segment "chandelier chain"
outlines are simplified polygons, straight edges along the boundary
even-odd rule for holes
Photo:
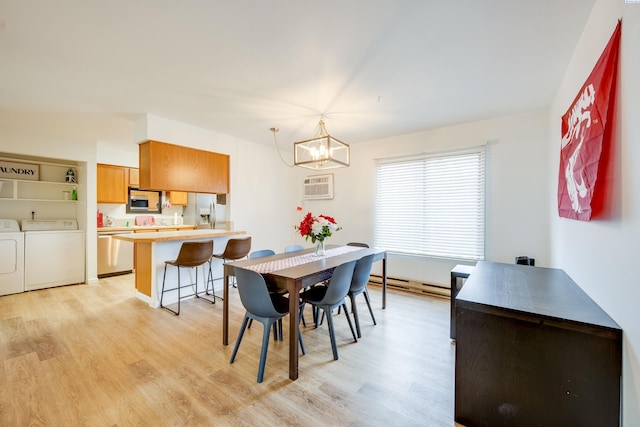
[[[284,158],[279,147],[277,139],[276,134],[279,130],[278,128],[273,127],[269,129],[273,134],[274,140],[275,146],[276,144],[277,151],[281,160],[285,165],[289,167],[293,167],[295,165],[293,164],[289,164]]]

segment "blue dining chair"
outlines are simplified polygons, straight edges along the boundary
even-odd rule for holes
[[[276,252],[270,249],[261,249],[263,250],[258,250],[251,252],[248,256],[249,259],[252,259],[259,258],[268,256],[276,254],[274,253]]]
[[[284,250],[285,253],[300,251],[304,249],[305,248],[301,245],[291,245],[285,247]]]
[[[271,328],[276,322],[288,314],[288,309],[289,303],[288,298],[282,295],[269,293],[264,279],[262,275],[254,271],[240,268],[235,269],[237,282],[237,286],[241,301],[246,310],[242,325],[239,332],[230,361],[231,365],[234,362],[241,342],[249,320],[251,319],[261,322],[264,327],[261,352],[257,380],[260,384],[263,380]],[[306,353],[300,332],[298,336],[302,354]]]
[[[354,341],[357,342],[356,334],[349,316],[345,300],[350,288],[356,262],[355,260],[340,265],[336,267],[327,286],[314,286],[305,291],[300,294],[301,301],[300,312],[301,317],[306,304],[310,304],[322,310],[327,319],[334,360],[338,360],[338,355],[332,314],[332,310],[338,307],[343,307]]]
[[[371,306],[367,287],[375,254],[371,254],[364,257],[357,261],[354,271],[348,295],[350,297],[352,310],[358,338],[361,338],[361,332],[358,313],[357,309],[356,298],[358,295],[363,294],[371,316],[374,325],[377,325]]]
[[[250,253],[247,258],[252,259],[260,258],[276,254],[274,250],[268,249],[263,249],[261,250],[257,250]],[[282,328],[282,323],[281,319],[277,324],[274,324],[274,340],[278,340],[278,339],[282,340],[283,335]],[[248,325],[249,330],[252,325],[252,319],[250,319]],[[284,293],[282,292],[275,292],[278,293]]]

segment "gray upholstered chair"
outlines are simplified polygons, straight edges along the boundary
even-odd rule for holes
[[[250,319],[258,321],[264,325],[261,353],[257,378],[258,383],[263,381],[264,373],[269,342],[270,330],[274,324],[288,314],[288,307],[289,303],[288,298],[282,295],[269,293],[264,279],[262,275],[254,271],[240,268],[236,268],[237,286],[241,301],[246,310],[242,325],[239,332],[230,361],[230,364],[234,362],[241,342],[248,323]],[[299,339],[302,355],[306,354],[301,334],[299,333]]]

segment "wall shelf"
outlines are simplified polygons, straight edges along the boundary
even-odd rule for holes
[[[73,189],[79,190],[81,186],[77,183],[70,183],[66,182],[66,174],[69,169],[73,169],[77,180],[78,174],[78,166],[76,165],[51,163],[51,162],[38,161],[39,169],[40,180],[34,180],[18,179],[10,177],[0,177],[0,200],[33,201],[41,201],[74,203],[78,200],[71,200]],[[24,162],[28,160],[20,159],[10,159],[1,157],[0,160],[8,160],[18,162]],[[68,198],[65,196],[68,191]]]
[[[73,188],[79,189],[78,183],[69,183],[45,181],[16,180],[12,179],[0,178],[0,182],[4,183],[0,191],[0,200],[38,201],[71,202],[77,202],[77,200],[70,200]],[[69,199],[65,199],[65,191],[69,192]]]

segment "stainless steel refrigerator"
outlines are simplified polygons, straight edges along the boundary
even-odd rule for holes
[[[221,195],[197,193],[189,193],[187,205],[184,210],[184,224],[194,224],[198,229],[207,228],[224,228],[227,220],[226,215],[226,194]]]

